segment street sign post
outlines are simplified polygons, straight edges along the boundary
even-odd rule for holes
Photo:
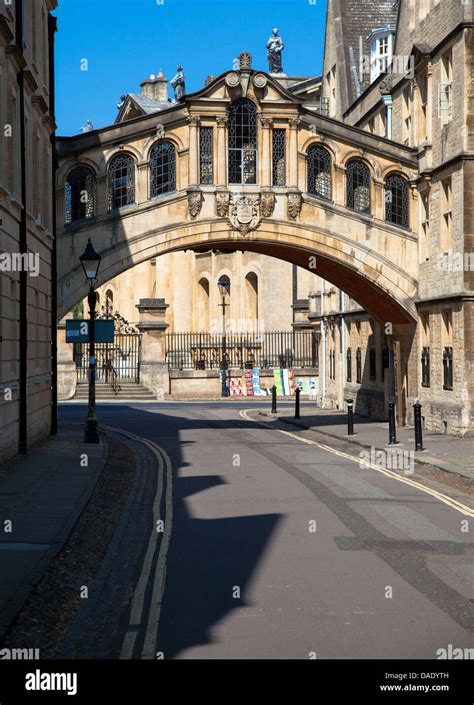
[[[66,321],[66,343],[89,343],[89,320],[74,319]],[[114,343],[114,321],[102,320],[95,320],[95,338],[94,342],[99,343]]]

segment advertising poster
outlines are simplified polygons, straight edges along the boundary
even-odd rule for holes
[[[241,396],[243,395],[242,388],[242,381],[241,377],[231,377],[230,380],[230,395],[233,396]]]
[[[289,384],[288,373],[288,369],[284,368],[281,371],[283,393],[285,396],[289,396]]]
[[[264,389],[263,391],[260,385],[260,372],[259,368],[254,368],[252,371],[252,377],[253,391],[255,396],[259,396],[266,395]]]
[[[276,387],[277,391],[277,396],[282,396],[284,395],[281,370],[280,368],[274,368],[274,383]]]
[[[317,399],[317,395],[319,391],[319,382],[318,378],[314,378],[312,377],[308,379],[309,383],[309,396],[311,400]]]
[[[289,393],[292,397],[295,393],[296,386],[295,379],[295,374],[293,369],[289,369],[288,373],[289,387]]]
[[[244,376],[244,392],[246,396],[254,396],[253,381],[252,370],[246,370]]]

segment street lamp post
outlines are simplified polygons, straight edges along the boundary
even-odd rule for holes
[[[229,391],[227,381],[227,371],[226,328],[226,308],[228,304],[226,304],[226,297],[229,293],[230,289],[230,279],[223,274],[218,281],[219,290],[222,297],[222,303],[218,305],[222,307],[223,314],[222,315],[223,330],[222,335],[222,397],[228,397],[230,392]]]
[[[88,410],[85,428],[84,442],[90,444],[99,444],[98,424],[95,411],[95,373],[96,369],[95,350],[95,325],[96,295],[94,288],[96,281],[101,259],[100,255],[96,253],[89,238],[84,254],[80,258],[81,263],[85,273],[86,281],[89,286],[88,301],[90,319],[89,324],[89,393]]]

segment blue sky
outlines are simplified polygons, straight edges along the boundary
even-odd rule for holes
[[[113,123],[117,114],[116,103],[122,93],[138,92],[140,82],[162,69],[169,80],[175,75],[178,62],[184,66],[187,93],[201,89],[208,74],[217,75],[231,68],[234,58],[244,49],[252,54],[255,68],[268,70],[265,46],[273,26],[277,26],[284,41],[283,68],[288,75],[319,75],[321,71],[325,24],[325,0],[205,0],[59,0],[60,4],[55,13],[58,19],[58,32],[56,36],[56,110],[59,136],[77,134],[89,118],[97,128]],[[88,71],[81,70],[82,59],[87,59]]]

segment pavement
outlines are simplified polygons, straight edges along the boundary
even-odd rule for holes
[[[50,562],[63,546],[89,499],[106,461],[107,455],[107,443],[105,439],[97,446],[83,444],[83,425],[63,424],[56,436],[32,448],[27,456],[19,456],[9,462],[0,465],[0,637],[2,636],[24,603],[34,586],[39,582]],[[87,467],[81,466],[81,457],[87,453]]]
[[[362,416],[354,414],[354,436],[347,436],[347,414],[342,411],[318,409],[303,404],[298,421],[294,417],[294,408],[290,415],[287,408],[277,412],[277,416],[281,421],[331,437],[348,441],[359,447],[381,449],[400,449],[406,451],[415,450],[415,436],[413,427],[397,428],[397,446],[388,446],[389,430],[388,422],[372,421]],[[474,437],[462,438],[446,434],[437,434],[424,431],[423,436],[423,443],[425,450],[415,452],[416,463],[423,463],[446,471],[455,473],[474,480]]]

